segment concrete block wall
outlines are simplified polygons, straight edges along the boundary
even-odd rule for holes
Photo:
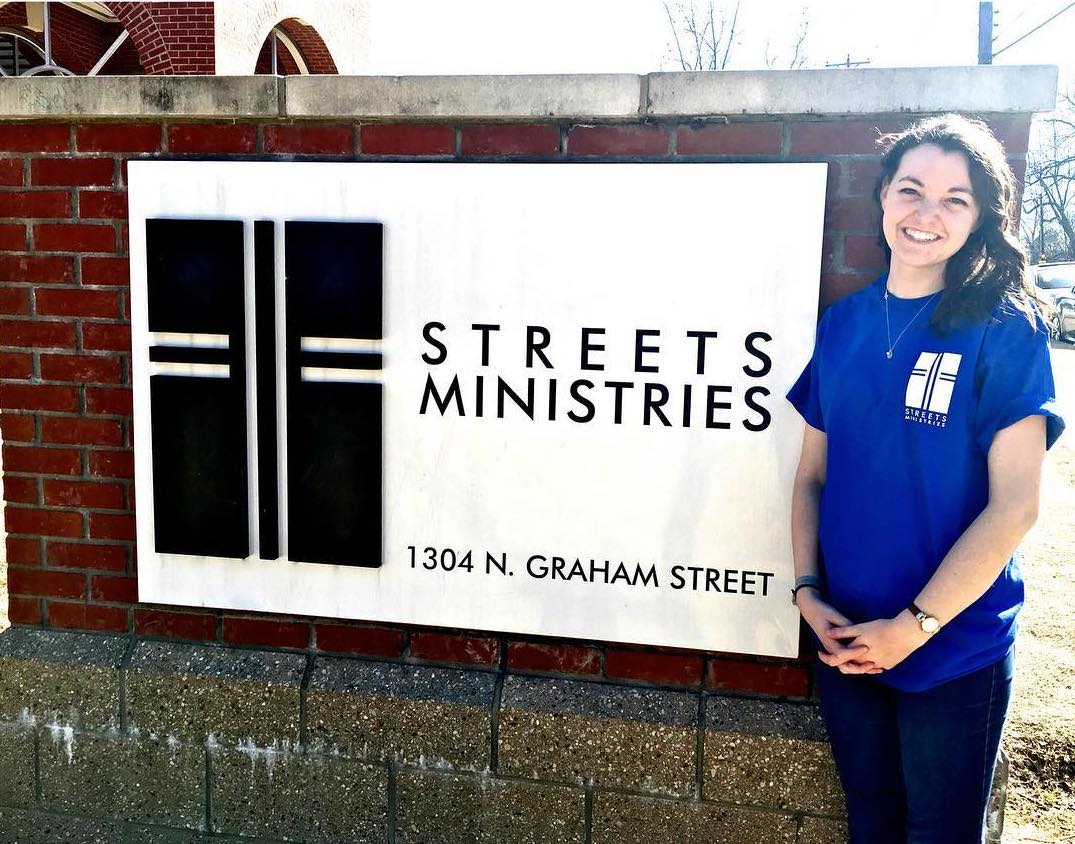
[[[131,159],[402,161],[823,161],[829,165],[820,306],[867,284],[881,268],[873,190],[879,131],[898,130],[921,115],[954,109],[983,117],[1004,142],[1017,174],[1023,174],[1030,116],[1055,100],[1055,68],[953,68],[928,70],[574,77],[11,79],[0,90],[0,414],[11,622],[21,629],[0,636],[0,648],[61,648],[92,639],[92,654],[26,659],[27,681],[8,693],[3,768],[14,772],[0,798],[16,827],[93,815],[103,824],[136,823],[171,842],[174,828],[275,840],[368,840],[347,822],[395,841],[516,841],[529,823],[540,841],[699,840],[715,827],[752,841],[838,840],[840,806],[811,694],[808,647],[794,661],[461,630],[148,605],[137,602],[125,165]],[[309,817],[331,817],[321,792],[361,795],[345,804],[363,808],[323,831]],[[250,808],[277,789],[308,819]],[[165,765],[162,790],[123,786],[123,777],[151,775]],[[105,671],[108,682],[84,683],[76,678]],[[65,638],[59,629],[111,634]]]

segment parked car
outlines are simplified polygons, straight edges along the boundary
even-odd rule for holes
[[[1033,281],[1039,297],[1051,303],[1054,312],[1050,321],[1050,331],[1054,339],[1061,339],[1075,341],[1075,262],[1059,262],[1050,264],[1040,264],[1031,268]]]

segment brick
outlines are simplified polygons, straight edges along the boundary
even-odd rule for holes
[[[39,566],[41,562],[39,539],[7,536],[6,543],[7,563],[11,565],[32,566]]]
[[[592,675],[600,673],[601,668],[599,650],[592,648],[560,644],[546,644],[527,642],[509,642],[507,663],[509,668],[517,670],[538,671]]]
[[[123,509],[123,487],[118,484],[45,479],[43,486],[44,504],[51,505],[108,509]]]
[[[39,504],[37,491],[38,483],[36,478],[30,477],[18,477],[7,475],[3,480],[3,489],[4,499],[9,502],[28,504]]]
[[[1027,153],[1028,149],[1030,122],[1030,115],[1022,115],[1007,118],[1003,117],[991,117],[986,122],[994,134],[1004,147],[1005,151],[1008,155]]]
[[[112,218],[125,219],[128,215],[127,193],[123,191],[99,190],[83,190],[78,193],[79,217],[84,219],[103,218]]]
[[[133,515],[90,512],[89,517],[89,535],[91,539],[135,540],[135,520]]]
[[[94,576],[91,580],[91,600],[107,602],[132,603],[137,602],[137,578],[126,576]]]
[[[36,159],[31,162],[31,184],[46,186],[112,186],[114,179],[114,161],[109,158],[82,158],[80,159]]]
[[[37,569],[27,569],[13,566],[8,568],[8,586],[12,594],[31,595],[51,597],[83,598],[85,593],[85,576],[79,573]],[[13,511],[9,507],[8,515]]]
[[[74,289],[56,289],[38,288],[35,292],[37,314],[47,315],[115,318],[118,314],[118,305],[116,292],[102,290]]]
[[[0,150],[14,152],[67,152],[70,148],[69,130],[66,124],[19,123],[15,124],[0,125]]]
[[[567,152],[571,155],[640,156],[664,156],[668,154],[669,144],[669,132],[665,127],[647,126],[578,125],[570,128],[567,138]]]
[[[81,259],[82,277],[82,285],[129,285],[129,259],[124,257],[87,256]]]
[[[473,637],[419,632],[411,634],[409,655],[415,658],[443,662],[488,665],[495,665],[499,658],[499,647],[496,639],[483,637]]]
[[[23,414],[1,413],[0,418],[0,429],[3,441],[32,441],[35,435],[35,423],[33,415]]]
[[[402,124],[365,124],[360,127],[361,152],[366,155],[450,155],[454,153],[455,145],[455,129],[450,126],[438,126]]]
[[[856,273],[823,273],[821,287],[821,305],[823,309],[833,302],[845,296],[863,289],[876,278],[868,274]]]
[[[864,272],[880,272],[885,269],[887,263],[884,253],[875,236],[867,236],[847,235],[844,240],[844,264],[851,269]]]
[[[51,540],[47,542],[45,556],[47,565],[60,568],[72,568],[92,570],[121,571],[126,570],[126,545],[109,545],[98,543],[68,543]]]
[[[0,288],[0,314],[15,315],[24,315],[29,314],[29,288],[4,287],[6,288]]]
[[[64,355],[42,354],[40,361],[42,380],[68,382],[119,383],[122,379],[121,360],[117,357],[82,355]]]
[[[32,355],[25,353],[0,352],[0,378],[23,379],[29,379],[32,374]]]
[[[824,227],[827,232],[845,231],[850,232],[877,232],[880,220],[880,209],[871,197],[855,197],[837,198],[827,203]]]
[[[461,130],[461,151],[463,156],[507,156],[516,155],[553,156],[559,151],[560,139],[559,127],[554,125],[491,124],[493,125],[464,125]]]
[[[3,460],[5,472],[30,472],[46,474],[76,475],[80,473],[81,467],[80,455],[78,449],[28,446],[15,446],[6,444],[3,449]]]
[[[81,513],[73,512],[8,506],[5,511],[6,529],[12,533],[70,537],[81,537],[83,533],[83,519]]]
[[[98,224],[72,224],[39,224],[34,227],[34,236],[35,248],[40,251],[103,252],[114,252],[116,246],[115,231],[110,225]]]
[[[267,619],[232,617],[227,616],[223,620],[223,640],[228,643],[277,647],[306,648],[309,640],[309,627],[306,623],[278,621]]]
[[[8,596],[8,618],[10,623],[18,625],[40,625],[42,620],[41,609],[41,603],[40,599],[15,596]]]
[[[202,613],[188,613],[149,609],[135,608],[134,613],[134,631],[141,635],[203,641],[211,641],[216,639],[216,623],[214,615]]]
[[[380,656],[397,657],[401,655],[403,650],[404,636],[401,630],[375,626],[359,626],[332,624],[315,624],[317,650],[336,653],[355,653]]]
[[[58,283],[72,283],[74,275],[73,258],[66,256],[46,256],[0,255],[0,281]]]
[[[606,650],[605,674],[611,678],[632,679],[664,684],[693,686],[699,684],[702,678],[702,657],[636,651],[616,650]]]
[[[133,400],[131,388],[101,388],[87,387],[86,392],[86,409],[88,413],[128,416],[133,415]]]
[[[778,155],[781,151],[783,127],[779,122],[712,124],[693,126],[681,126],[677,131],[677,155]]]
[[[809,685],[809,673],[807,668],[790,665],[778,665],[760,664],[727,660],[713,660],[708,667],[706,682],[707,688],[786,696],[806,697]]]
[[[25,250],[26,246],[26,226],[21,224],[0,224],[0,250],[19,251]]]
[[[907,127],[907,121],[900,122],[889,120],[885,122],[854,120],[825,121],[793,123],[791,131],[790,152],[791,156],[849,154],[876,154],[879,148],[877,142],[882,133],[900,131]]]
[[[122,632],[129,630],[127,608],[54,601],[47,601],[48,622],[49,626],[71,629]]]
[[[0,407],[11,409],[62,411],[74,412],[78,409],[77,389],[73,387],[9,383],[0,385]]]
[[[0,185],[5,186],[19,186],[23,184],[23,174],[24,168],[22,159],[0,159]]]
[[[189,124],[168,126],[168,143],[169,153],[256,153],[256,136],[255,129],[252,125],[204,124]]]
[[[0,217],[31,218],[69,218],[71,214],[71,199],[69,191],[16,191],[12,192],[0,192]]]
[[[75,327],[68,323],[40,321],[16,321],[6,320],[0,322],[0,334],[4,339],[5,345],[9,347],[54,348],[73,348],[75,344]]]
[[[161,126],[154,124],[124,124],[83,125],[76,128],[76,149],[81,152],[159,152],[161,137]]]
[[[354,152],[353,131],[351,125],[270,125],[264,127],[263,133],[264,143],[264,152],[269,153],[316,154],[323,155],[348,155]]]
[[[87,350],[119,351],[128,352],[132,350],[131,331],[130,326],[125,324],[85,323],[82,328],[83,346]]]
[[[123,439],[122,429],[117,421],[108,419],[91,419],[79,417],[47,416],[42,419],[42,443],[118,446],[122,445]]]
[[[848,195],[855,196],[872,196],[880,174],[881,156],[869,156],[848,161]]]
[[[88,462],[89,474],[94,477],[126,479],[133,479],[134,473],[133,452],[126,450],[122,451],[90,451],[88,455]]]

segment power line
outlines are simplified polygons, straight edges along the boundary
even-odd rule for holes
[[[999,56],[1003,52],[1031,35],[1062,14],[1075,6],[1075,2],[1071,2],[1066,6],[1026,33],[1008,44],[999,50],[993,52],[993,57]]]

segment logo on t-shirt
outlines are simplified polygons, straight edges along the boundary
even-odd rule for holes
[[[946,427],[947,416],[961,360],[961,354],[929,352],[923,351],[920,355],[908,379],[905,396],[905,420],[938,427]]]

